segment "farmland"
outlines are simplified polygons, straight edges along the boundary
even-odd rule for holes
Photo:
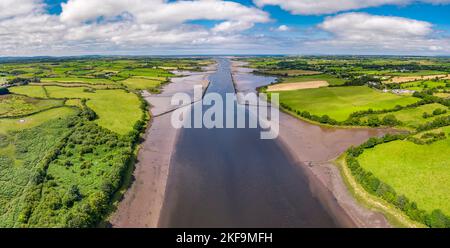
[[[51,59],[30,59],[30,61],[0,63],[0,71],[3,75],[1,83],[8,87],[0,96],[0,227],[93,227],[103,220],[110,211],[112,202],[123,181],[127,170],[133,166],[133,160],[138,148],[140,138],[149,120],[146,104],[140,96],[140,89],[155,92],[174,75],[167,68],[198,70],[201,66],[208,65],[209,61],[201,59],[117,58],[79,58]]]
[[[448,58],[380,57],[331,57],[314,57],[293,58],[271,57],[242,59],[259,72],[282,70],[299,70],[318,71],[323,74],[302,76],[285,74],[280,74],[276,84],[259,89],[261,92],[280,93],[280,107],[288,113],[320,125],[386,127],[407,130],[400,134],[390,135],[380,138],[372,138],[362,145],[348,150],[343,156],[345,161],[338,160],[336,163],[350,171],[350,175],[342,173],[347,182],[354,182],[369,194],[375,196],[375,202],[365,194],[358,193],[357,198],[369,207],[381,210],[378,206],[388,206],[381,208],[396,224],[409,226],[411,222],[406,222],[390,209],[397,209],[410,221],[431,227],[450,227],[450,193],[448,184],[450,172],[450,159],[448,151],[450,150],[450,112],[449,84],[450,62]],[[329,86],[315,89],[302,88],[276,92],[271,89],[284,88],[286,83],[309,82],[312,77],[318,81],[320,77],[328,77]]]
[[[326,74],[320,74],[318,75],[313,75],[295,76],[291,77],[283,78],[281,82],[286,83],[294,83],[307,82],[320,81],[324,81],[331,85],[340,85],[344,83],[345,81],[344,79],[338,78],[334,76]]]
[[[362,168],[372,172],[375,176],[395,189],[399,195],[404,195],[412,201],[416,202],[418,208],[430,212],[439,208],[445,215],[450,215],[450,194],[448,191],[450,179],[450,153],[448,152],[450,145],[449,127],[442,130],[447,137],[431,144],[421,145],[405,140],[394,141],[374,147],[365,151],[358,159]]]
[[[280,92],[280,104],[284,104],[291,107],[295,111],[307,111],[311,114],[321,116],[326,115],[338,121],[343,121],[349,118],[351,113],[362,110],[372,109],[377,110],[394,108],[397,105],[406,105],[414,103],[418,101],[418,99],[407,96],[398,96],[391,94],[385,94],[363,86],[353,86],[349,87],[341,87],[310,89],[291,91],[286,91]]]

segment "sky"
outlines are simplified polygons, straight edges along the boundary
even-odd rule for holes
[[[450,55],[450,0],[233,0],[198,0],[194,1],[162,0],[0,0],[0,56],[56,56],[79,55],[159,55],[248,54],[331,55],[349,54],[378,55]]]

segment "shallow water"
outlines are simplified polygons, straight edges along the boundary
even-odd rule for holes
[[[260,129],[252,129],[248,128],[240,129],[200,129],[182,129],[172,159],[164,206],[162,211],[159,226],[164,227],[335,227],[340,226],[310,190],[308,178],[300,167],[276,140],[260,140]],[[219,59],[218,71],[210,76],[211,83],[207,92],[215,92],[220,94],[233,93],[234,89],[231,76],[230,62],[225,59]]]

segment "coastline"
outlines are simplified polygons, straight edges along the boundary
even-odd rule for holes
[[[125,228],[134,228],[139,227],[154,228],[158,227],[159,220],[165,197],[166,187],[169,175],[171,158],[180,132],[171,126],[171,111],[184,106],[170,106],[170,98],[175,94],[181,92],[193,95],[193,90],[192,85],[201,83],[205,92],[209,84],[208,76],[215,69],[210,66],[203,72],[185,73],[180,77],[172,78],[170,83],[163,87],[161,94],[154,95],[145,91],[141,94],[150,105],[150,113],[152,117],[144,136],[144,140],[140,147],[132,177],[132,183],[118,204],[115,212],[110,216],[109,221],[112,227]]]

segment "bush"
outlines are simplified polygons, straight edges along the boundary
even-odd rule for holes
[[[0,87],[0,95],[6,95],[10,93],[8,89],[5,87]]]
[[[398,121],[394,115],[387,115],[383,117],[382,122],[381,120],[382,125],[387,126],[394,126],[399,125],[402,123],[399,120]]]

